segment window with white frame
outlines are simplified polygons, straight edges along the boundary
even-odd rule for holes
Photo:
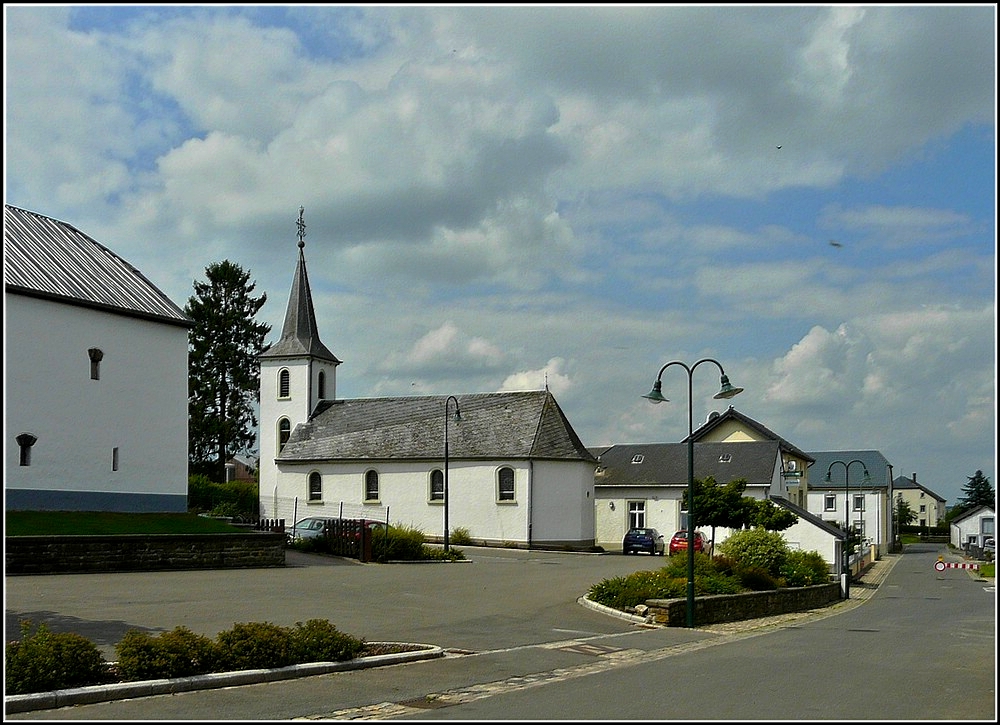
[[[380,496],[379,487],[379,476],[376,470],[368,470],[365,474],[364,483],[365,487],[364,492],[365,501],[378,501]]]
[[[439,469],[435,469],[431,471],[430,476],[429,501],[434,502],[443,502],[445,497],[443,472]]]
[[[634,500],[627,502],[627,506],[628,522],[629,528],[644,528],[646,525],[646,502]]]
[[[322,476],[316,471],[310,473],[308,480],[308,500],[313,502],[322,501]]]
[[[835,494],[827,493],[824,497],[824,511],[836,511],[836,498]]]
[[[853,511],[865,511],[865,499],[864,494],[853,494]]]
[[[497,502],[511,502],[515,500],[515,477],[514,470],[509,467],[501,467],[497,473]]]

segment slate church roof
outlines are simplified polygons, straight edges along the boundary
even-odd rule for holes
[[[192,322],[184,312],[132,265],[71,225],[39,214],[9,205],[4,206],[4,280],[6,292],[44,299],[191,328]]]
[[[361,460],[434,460],[443,458],[447,396],[404,396],[394,397],[321,401],[308,422],[295,427],[277,459],[279,463]],[[481,393],[455,396],[462,420],[454,422],[455,402],[447,406],[449,455],[453,459],[508,460],[579,460],[593,463],[594,459],[580,440],[550,391]]]

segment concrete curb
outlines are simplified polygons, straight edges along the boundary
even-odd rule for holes
[[[281,668],[249,670],[215,673],[188,677],[97,685],[44,692],[5,696],[5,712],[9,714],[149,696],[261,683],[411,662],[443,657],[446,651],[435,645],[418,644],[421,650],[363,657],[341,662],[323,662],[299,664]]]

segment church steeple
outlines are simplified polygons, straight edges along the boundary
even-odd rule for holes
[[[322,342],[319,337],[308,278],[304,253],[305,224],[303,218],[304,208],[300,207],[297,225],[299,256],[286,311],[280,340],[262,353],[260,357],[308,356],[337,364],[341,362]]]

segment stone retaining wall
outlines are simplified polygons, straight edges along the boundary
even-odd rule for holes
[[[208,534],[97,535],[91,536],[21,536],[5,538],[5,575],[33,574],[240,568],[285,567],[285,535],[277,532],[249,532],[245,533]]]
[[[823,607],[839,599],[841,595],[839,582],[819,585],[726,595],[708,595],[695,597],[695,624],[700,625],[751,619]],[[668,626],[686,626],[687,598],[674,599],[647,599],[645,615],[655,623]]]

